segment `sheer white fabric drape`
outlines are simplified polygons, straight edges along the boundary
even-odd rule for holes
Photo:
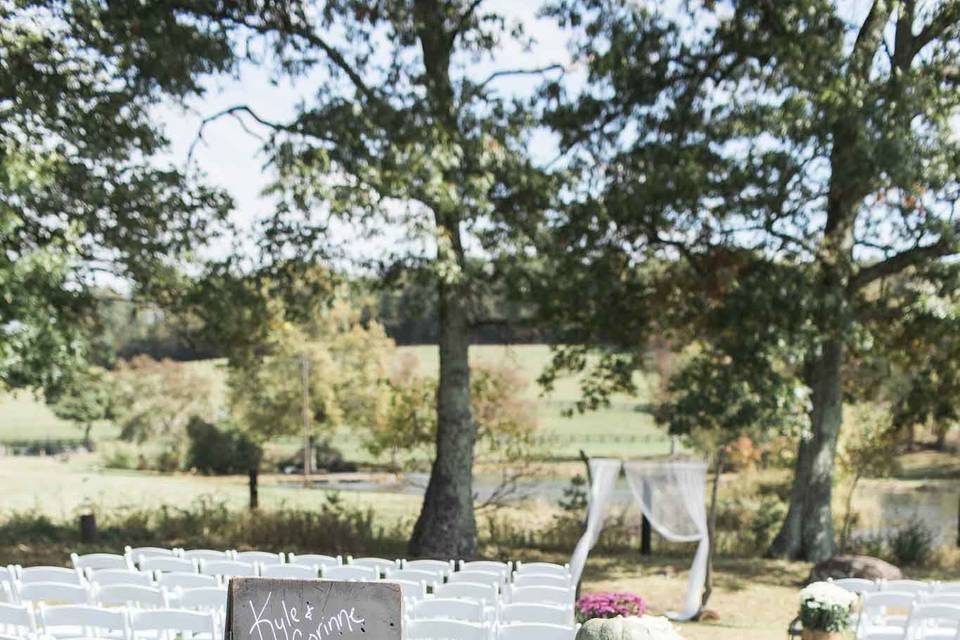
[[[690,571],[687,592],[682,611],[668,614],[675,619],[685,620],[692,618],[699,611],[701,594],[706,575],[709,545],[705,500],[706,464],[694,462],[655,462],[638,461],[625,463],[624,468],[629,486],[643,513],[657,532],[671,542],[699,542]]]
[[[618,477],[622,464],[620,460],[593,458],[588,462],[592,478],[588,503],[587,526],[575,549],[570,563],[572,576],[575,583],[579,582],[587,556],[598,540],[609,506],[609,502],[614,485]]]
[[[701,594],[706,575],[709,545],[705,500],[706,464],[696,462],[664,461],[639,461],[623,463],[613,459],[590,459],[591,481],[586,530],[575,548],[571,562],[571,573],[575,581],[579,581],[589,552],[597,542],[608,510],[611,496],[621,468],[624,469],[629,486],[643,513],[657,532],[671,542],[699,542],[690,572],[687,592],[682,611],[668,614],[675,619],[684,620],[692,618],[699,611]]]

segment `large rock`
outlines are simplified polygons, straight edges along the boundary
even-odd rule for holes
[[[839,555],[820,562],[812,569],[809,578],[809,582],[849,577],[856,578],[893,580],[902,579],[901,570],[890,563],[874,557],[858,555]]]

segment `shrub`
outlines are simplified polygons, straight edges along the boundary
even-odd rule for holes
[[[593,618],[613,618],[619,616],[642,616],[646,610],[646,604],[642,597],[628,592],[604,592],[602,593],[589,593],[581,596],[576,603],[576,613],[577,621],[581,623]]]
[[[932,555],[935,537],[933,532],[928,525],[918,518],[912,519],[888,535],[887,543],[893,560],[899,565],[917,566],[926,564]]]
[[[186,456],[186,466],[207,475],[221,475],[243,473],[258,467],[262,456],[261,449],[242,434],[232,431],[221,429],[197,416],[192,416],[187,424],[188,448]]]

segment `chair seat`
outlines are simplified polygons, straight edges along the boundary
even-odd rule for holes
[[[905,627],[896,625],[872,625],[865,627],[857,633],[858,640],[902,640],[904,636]]]

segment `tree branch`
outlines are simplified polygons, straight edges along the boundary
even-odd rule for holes
[[[892,4],[887,0],[874,0],[870,10],[859,31],[850,58],[860,78],[865,78],[869,75],[870,66],[880,41],[883,36],[884,27],[892,10]]]
[[[914,45],[913,49],[914,53],[918,52],[934,40],[946,34],[946,32],[952,28],[956,28],[960,19],[960,1],[954,0],[947,3],[930,21],[920,32],[914,39]]]
[[[456,27],[451,32],[449,36],[449,43],[451,48],[452,48],[458,35],[463,32],[476,10],[483,1],[484,0],[474,0],[471,4],[461,16]]]
[[[856,290],[878,279],[899,273],[908,268],[919,264],[927,260],[960,252],[960,246],[957,242],[942,238],[938,241],[929,245],[919,245],[862,269],[850,280],[849,290]]]
[[[493,73],[477,86],[477,91],[481,90],[489,83],[499,78],[517,75],[541,75],[553,71],[566,69],[563,64],[555,63],[543,67],[527,69],[514,69],[497,71]]]
[[[246,125],[239,114],[246,114],[258,123],[276,131],[291,131],[288,126],[273,122],[261,117],[247,105],[236,105],[205,117],[202,119],[196,135],[189,148],[187,158],[187,165],[191,165],[195,150],[199,143],[203,141],[203,135],[207,126],[213,122],[223,117],[228,116],[232,117],[238,121],[243,129],[252,135],[257,136]]]

